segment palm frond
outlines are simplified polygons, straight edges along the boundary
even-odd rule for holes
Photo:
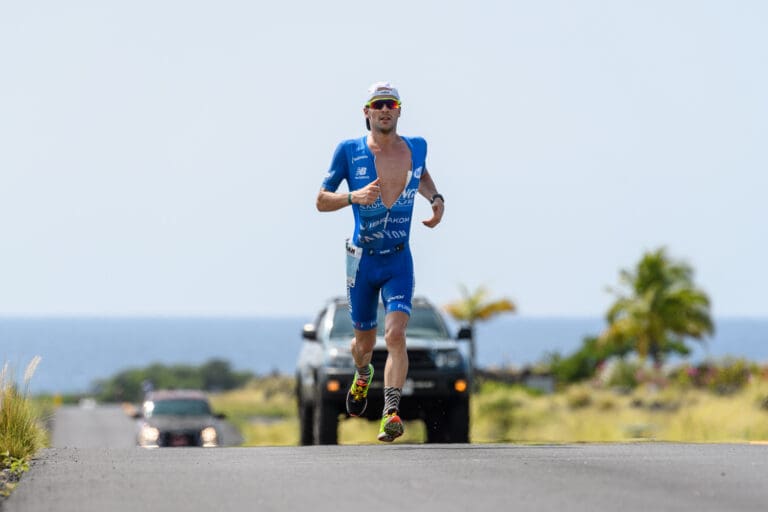
[[[509,299],[502,299],[497,301],[481,305],[476,313],[477,320],[486,320],[498,314],[505,312],[516,312],[516,307]]]
[[[619,280],[630,293],[624,294],[613,293],[617,298],[605,314],[608,326],[599,339],[604,343],[632,343],[640,357],[652,356],[657,364],[664,353],[671,352],[683,353],[685,337],[699,340],[715,331],[711,317],[709,297],[695,286],[693,279],[693,270],[687,263],[670,260],[664,247],[645,254],[633,270],[621,270]]]
[[[516,305],[510,300],[505,298],[493,301],[488,301],[489,292],[487,288],[481,286],[471,292],[465,285],[460,285],[460,290],[462,295],[462,299],[448,304],[444,306],[444,310],[456,320],[463,321],[473,324],[477,321],[487,320],[501,313],[508,312],[516,312]]]

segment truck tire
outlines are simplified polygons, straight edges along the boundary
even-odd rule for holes
[[[333,445],[338,443],[338,433],[339,411],[337,404],[329,400],[323,400],[319,393],[315,402],[313,423],[314,441],[316,445]]]
[[[454,403],[448,414],[449,426],[446,442],[451,443],[470,443],[470,438],[469,434],[470,426],[469,400],[460,400]]]
[[[429,410],[425,420],[427,439],[427,443],[469,443],[469,405],[468,400],[461,400],[447,402],[439,401],[437,405]]]
[[[297,387],[298,389],[298,411],[300,435],[300,445],[305,446],[314,444],[314,430],[313,426],[314,412],[314,407],[303,398],[301,391],[301,383],[299,382]]]
[[[442,443],[446,442],[446,435],[447,423],[445,403],[441,400],[438,400],[438,402],[427,410],[425,420],[427,443]]]

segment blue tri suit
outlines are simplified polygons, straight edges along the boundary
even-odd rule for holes
[[[381,196],[371,205],[352,204],[355,222],[354,233],[351,239],[347,241],[347,292],[352,320],[355,328],[359,330],[368,330],[377,327],[378,296],[380,292],[386,312],[402,311],[410,315],[415,282],[412,257],[408,243],[414,203],[422,175],[426,170],[427,142],[421,137],[401,137],[410,148],[412,161],[403,192],[389,209],[382,203]],[[336,148],[330,168],[321,187],[334,193],[342,181],[346,180],[350,191],[361,189],[376,179],[375,158],[367,144],[367,136],[360,138],[343,141]]]

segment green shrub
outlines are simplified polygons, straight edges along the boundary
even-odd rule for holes
[[[641,367],[640,363],[636,361],[629,361],[622,359],[618,359],[613,365],[607,378],[606,384],[610,387],[625,390],[631,390],[637,387],[638,383],[638,373]]]
[[[709,389],[719,394],[730,394],[742,389],[748,383],[753,371],[757,369],[754,364],[742,359],[736,359],[734,360],[727,360],[712,373],[708,382]]]
[[[630,350],[629,345],[612,345],[601,343],[597,337],[587,337],[582,340],[582,345],[576,352],[564,358],[558,354],[549,355],[549,368],[559,384],[566,384],[580,382],[594,377],[605,361],[613,357],[623,358]]]
[[[592,399],[591,392],[586,388],[582,386],[571,386],[566,392],[566,403],[570,409],[579,409],[587,407],[592,404]]]
[[[672,370],[668,376],[670,384],[671,383],[682,389],[689,389],[697,385],[697,377],[699,372],[698,368],[686,363]]]
[[[609,411],[614,410],[618,408],[618,403],[614,398],[610,397],[601,397],[596,403],[597,408],[601,411]]]
[[[494,390],[487,390],[475,396],[474,400],[477,414],[474,421],[478,424],[484,424],[492,437],[499,441],[508,441],[510,431],[514,428],[522,428],[526,422],[521,412],[529,395],[524,389],[518,386],[492,386]]]

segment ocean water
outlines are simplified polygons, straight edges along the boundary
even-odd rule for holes
[[[174,364],[200,364],[212,358],[227,359],[236,370],[247,370],[263,375],[274,371],[293,375],[297,355],[302,342],[300,334],[303,324],[312,319],[308,317],[254,318],[0,318],[0,363],[8,362],[19,378],[32,357],[39,355],[43,358],[30,384],[30,392],[87,392],[98,379],[105,379],[126,368],[143,367],[153,363]],[[539,361],[552,352],[567,354],[578,348],[585,336],[598,334],[605,326],[601,318],[532,318],[508,316],[477,326],[478,362],[480,366],[522,366]],[[717,320],[717,334],[702,346],[695,342],[689,343],[695,349],[691,360],[731,356],[768,363],[768,318],[726,318]]]
[[[566,355],[580,348],[585,337],[598,335],[607,327],[603,318],[547,318],[503,317],[487,324],[480,324],[477,330],[478,358],[480,366],[500,364],[518,366],[542,360],[548,353],[557,352]],[[762,363],[768,363],[768,317],[754,318],[715,318],[715,334],[711,337],[700,341],[689,339],[688,344],[692,351],[688,359],[693,362],[709,359],[722,359],[728,357],[739,357]]]

